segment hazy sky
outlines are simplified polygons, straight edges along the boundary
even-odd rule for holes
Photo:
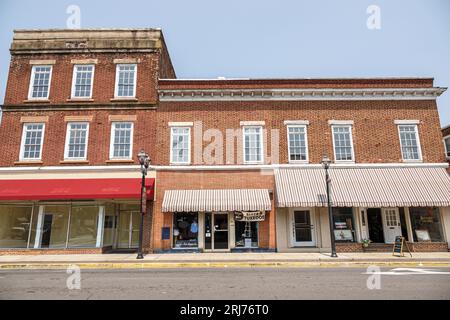
[[[13,29],[30,28],[65,28],[68,16],[66,10],[69,5],[78,5],[81,10],[81,28],[110,27],[162,27],[178,78],[248,77],[252,78],[371,77],[398,76],[434,76],[436,86],[450,87],[450,0],[313,0],[307,1],[289,0],[204,0],[116,1],[82,0],[58,1],[42,0],[38,1],[0,0],[0,101],[3,101],[10,55],[8,50],[12,37]],[[381,30],[370,30],[365,23],[370,15],[365,12],[369,5],[377,5],[381,10]],[[445,93],[438,99],[438,103],[442,125],[450,124],[450,91]]]

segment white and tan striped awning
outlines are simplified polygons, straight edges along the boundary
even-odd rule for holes
[[[434,167],[396,167],[392,168],[329,168],[331,183],[331,200],[333,206],[342,207],[386,207],[419,206],[450,206],[450,177],[444,168]],[[275,173],[277,205],[281,207],[321,207],[326,206],[326,186],[324,169],[318,168],[303,168],[299,169],[280,169]]]
[[[207,190],[169,190],[165,191],[162,207],[162,212],[186,212],[209,211],[213,212],[222,211],[271,211],[271,202],[268,189],[217,189],[215,190],[209,189]]]

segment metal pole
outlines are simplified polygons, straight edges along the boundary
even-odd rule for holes
[[[143,244],[143,233],[144,215],[145,213],[143,209],[143,194],[145,186],[145,173],[143,169],[142,171],[141,191],[140,207],[141,213],[141,218],[139,232],[139,245],[137,259],[143,259],[143,248],[142,250]],[[142,169],[144,168],[141,165]]]
[[[334,233],[333,222],[332,209],[331,205],[330,192],[330,178],[328,173],[328,169],[329,168],[325,167],[326,176],[326,180],[327,200],[328,210],[330,230],[331,246],[331,257],[337,257],[336,250]]]

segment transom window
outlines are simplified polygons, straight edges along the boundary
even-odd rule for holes
[[[263,128],[260,126],[249,126],[243,128],[244,152],[244,163],[261,163],[263,160]]]
[[[450,136],[448,136],[444,138],[444,142],[446,155],[447,158],[450,158]]]
[[[288,133],[288,145],[289,161],[293,162],[298,161],[307,161],[308,157],[307,142],[306,126],[302,125],[292,125],[287,127]]]
[[[23,134],[22,139],[20,159],[23,160],[40,160],[41,158],[43,141],[44,135],[44,131],[45,125],[42,123],[25,123],[23,129]]]
[[[176,164],[186,164],[190,163],[190,127],[171,127],[171,163]]]
[[[402,156],[403,160],[408,161],[420,161],[422,158],[419,142],[418,132],[417,129],[417,125],[399,125],[398,127],[399,131],[401,147]]]
[[[30,84],[29,95],[29,99],[48,99],[49,95],[50,84],[51,78],[52,66],[33,66]]]
[[[92,89],[94,70],[94,65],[75,65],[74,68],[73,82],[72,93],[72,97],[77,98],[90,98],[92,95]]]
[[[354,161],[354,157],[352,135],[352,127],[349,125],[333,125],[332,127],[334,148],[335,157],[335,161]]]
[[[85,123],[77,123],[68,123],[66,139],[65,155],[65,159],[87,159],[87,152],[88,130],[89,126],[87,122]]]
[[[131,159],[133,138],[133,122],[113,122],[112,125],[111,143],[110,154],[110,159]]]
[[[118,64],[116,68],[116,80],[115,97],[135,97],[136,83],[136,74],[137,64]]]

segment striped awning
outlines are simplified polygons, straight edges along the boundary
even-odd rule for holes
[[[329,172],[331,180],[331,196],[332,206],[341,207],[379,207],[426,206],[450,206],[450,178],[444,167],[413,167],[371,168],[365,168],[330,168]],[[277,205],[281,207],[322,207],[327,206],[325,174],[324,169],[318,168],[301,168],[297,169],[280,169],[275,173]]]
[[[208,190],[169,190],[165,191],[162,207],[162,212],[186,212],[209,211],[213,212],[222,211],[271,211],[271,203],[268,189],[210,189]]]

